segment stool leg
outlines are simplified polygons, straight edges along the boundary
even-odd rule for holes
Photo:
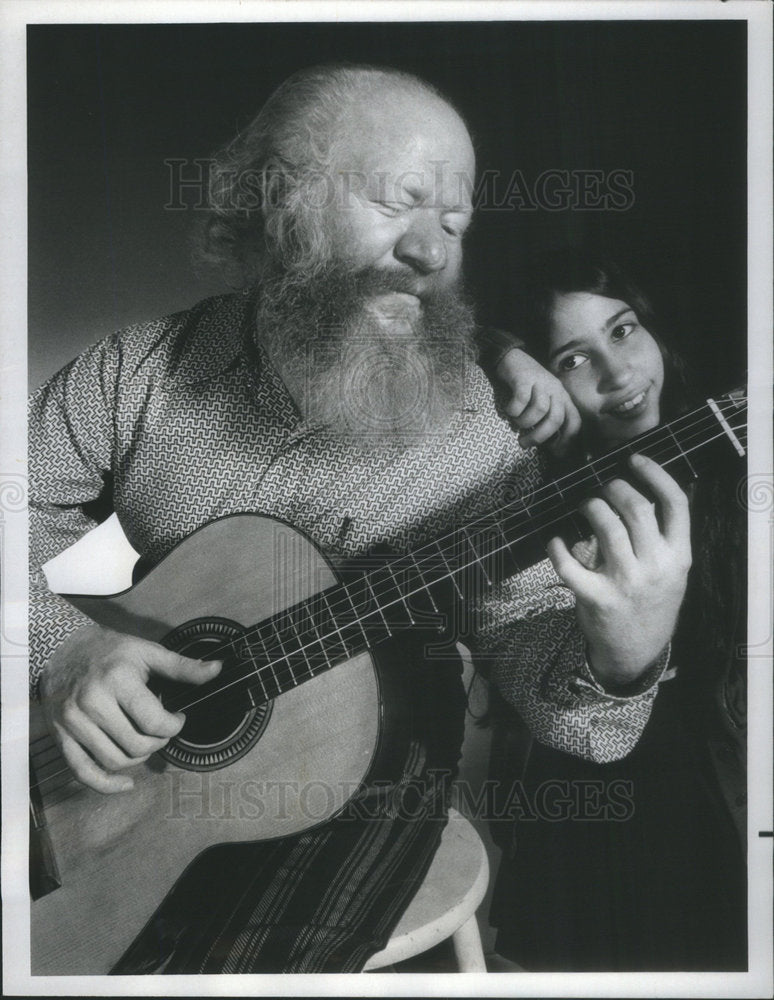
[[[454,950],[460,972],[487,972],[477,920],[474,913],[452,936]]]

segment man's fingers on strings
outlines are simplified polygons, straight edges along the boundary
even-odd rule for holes
[[[128,790],[133,787],[134,781],[127,775],[115,774],[110,772],[117,771],[138,762],[129,760],[114,747],[106,737],[101,738],[95,726],[91,731],[88,727],[82,727],[74,733],[57,724],[55,728],[65,759],[78,780],[98,791],[111,793]]]
[[[75,740],[65,736],[62,740],[62,749],[66,760],[76,778],[85,785],[103,794],[112,794],[131,790],[135,784],[129,775],[110,774],[103,770]]]
[[[635,557],[628,527],[606,500],[599,497],[592,497],[579,508],[588,522],[593,534],[597,537],[603,562],[612,565],[624,565],[630,563]]]
[[[149,754],[139,757],[127,753],[114,739],[115,726],[111,721],[105,729],[78,708],[75,707],[63,714],[63,723],[67,732],[71,736],[101,764],[109,770],[121,770],[131,766],[141,759],[146,759]],[[116,705],[116,712],[121,712]]]
[[[585,596],[591,592],[596,584],[595,573],[584,567],[573,555],[562,538],[556,536],[547,542],[547,552],[557,574],[563,582],[578,596]]]
[[[664,536],[670,544],[681,549],[684,555],[690,560],[690,516],[688,500],[685,493],[671,475],[660,465],[646,456],[637,453],[631,456],[630,463],[639,478],[648,485],[656,499],[660,512]]]
[[[146,686],[139,686],[125,693],[121,700],[121,705],[129,718],[139,731],[149,737],[158,737],[161,741],[157,749],[180,731],[185,721],[184,715],[180,712],[168,711],[156,695]]]
[[[172,721],[162,730],[155,728],[142,728],[138,730],[124,711],[120,700],[116,702],[105,698],[99,699],[95,697],[91,706],[84,708],[89,718],[104,732],[131,758],[135,760],[144,759],[151,754],[165,745],[171,735],[177,733],[182,724],[173,716],[175,728],[173,732],[166,733],[166,729],[173,729]],[[146,688],[140,688],[139,694],[148,693]],[[152,701],[157,700],[151,695]]]
[[[602,491],[604,498],[626,527],[635,553],[639,557],[647,556],[660,541],[660,533],[654,505],[628,482],[617,478],[605,486]]]
[[[196,684],[201,684],[214,678],[222,667],[222,660],[202,660],[190,658],[174,652],[154,643],[147,643],[143,652],[143,656],[147,664],[154,672],[172,680]]]

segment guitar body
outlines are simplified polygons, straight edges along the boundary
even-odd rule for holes
[[[109,973],[191,861],[214,844],[286,837],[322,823],[338,813],[365,778],[389,766],[390,753],[382,737],[386,721],[378,666],[370,654],[363,653],[278,696],[268,707],[244,704],[198,737],[192,764],[187,742],[177,740],[181,764],[158,753],[131,772],[136,786],[129,792],[103,796],[72,781],[63,787],[60,760],[49,770],[53,777],[38,772],[38,803],[59,886],[32,903],[32,974],[76,975]],[[249,514],[222,518],[189,536],[145,578],[125,593],[106,598],[70,598],[98,622],[197,655],[206,655],[210,631],[220,643],[220,629],[254,624],[337,582],[334,573],[312,543],[284,523]],[[31,727],[33,762],[43,719],[34,715]]]
[[[395,653],[392,628],[414,628],[416,615],[427,627],[438,627],[438,604],[445,608],[472,585],[474,594],[520,567],[507,564],[517,543],[521,569],[542,550],[542,533],[553,535],[597,487],[624,472],[626,456],[635,448],[687,479],[695,477],[699,459],[710,460],[716,445],[746,455],[746,399],[737,391],[712,401],[562,477],[561,487],[550,483],[461,529],[339,588],[326,615],[315,612],[330,600],[319,596],[338,581],[325,559],[306,538],[284,523],[248,514],[218,519],[191,535],[134,588],[112,597],[71,599],[97,622],[165,645],[194,658],[221,658],[224,648],[244,673],[221,671],[217,692],[189,686],[183,700],[162,691],[162,701],[186,707],[186,727],[166,748],[135,769],[133,791],[106,797],[66,780],[49,735],[38,736],[39,719],[33,717],[33,838],[44,869],[32,908],[32,974],[99,974],[111,971],[189,864],[206,849],[218,844],[289,836],[323,823],[339,812],[363,782],[395,778],[411,733],[412,698],[404,686],[416,659],[402,643]],[[278,614],[269,652],[259,626]],[[255,640],[263,641],[266,655],[256,652]]]

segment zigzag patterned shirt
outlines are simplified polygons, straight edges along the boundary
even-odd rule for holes
[[[30,614],[31,686],[33,696],[47,659],[69,634],[90,620],[49,590],[40,567],[95,525],[83,508],[110,488],[113,507],[132,546],[152,563],[160,559],[193,530],[220,516],[247,510],[282,519],[301,529],[331,557],[351,560],[379,549],[401,555],[537,486],[542,472],[534,451],[523,451],[509,426],[496,412],[489,383],[478,367],[466,369],[460,404],[445,435],[412,447],[357,448],[304,421],[277,374],[253,336],[253,314],[246,296],[226,295],[206,300],[190,310],[123,330],[88,349],[32,395],[30,410],[31,609]],[[608,695],[592,677],[585,662],[583,638],[576,627],[572,594],[561,584],[547,560],[516,575],[476,603],[473,623],[457,633],[479,658],[540,741],[585,758],[606,761],[625,755],[635,744],[647,720],[656,690],[652,674],[645,689],[625,699]]]

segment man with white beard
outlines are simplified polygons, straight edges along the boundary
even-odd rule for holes
[[[32,689],[41,700],[68,765],[80,781],[104,794],[131,790],[133,769],[178,735],[185,718],[165,709],[147,685],[153,676],[207,685],[221,668],[101,626],[46,589],[39,566],[94,525],[83,506],[107,494],[130,541],[148,562],[156,563],[186,536],[217,517],[252,510],[296,526],[332,559],[368,562],[376,551],[404,555],[540,483],[537,461],[495,411],[488,382],[474,362],[474,315],[460,288],[463,237],[470,220],[475,159],[467,128],[455,110],[426,83],[401,73],[366,67],[321,67],[298,74],[279,87],[251,125],[218,157],[212,179],[207,255],[239,273],[245,292],[207,300],[188,311],[123,331],[88,350],[34,395],[30,419],[31,609]],[[392,789],[415,795],[422,808],[395,809],[396,798],[362,791],[339,816],[294,838],[214,848],[192,864],[113,972],[355,972],[384,944],[427,870],[440,837],[448,788],[459,755],[464,705],[457,663],[416,648],[404,657],[414,672],[396,668],[400,701],[411,704],[413,718]],[[570,593],[527,570],[485,599],[486,627],[450,620],[445,641],[464,640],[486,655],[488,642],[529,665],[531,694],[550,716],[557,690],[569,743],[601,755],[633,745],[647,719],[661,665],[663,635],[652,636],[653,670],[639,690],[610,696],[588,667]],[[524,356],[513,381],[515,419],[531,444],[575,429],[578,420],[558,382]],[[655,577],[632,579],[620,617],[629,618],[679,571],[674,565]],[[603,645],[612,661],[625,657],[608,616]]]

